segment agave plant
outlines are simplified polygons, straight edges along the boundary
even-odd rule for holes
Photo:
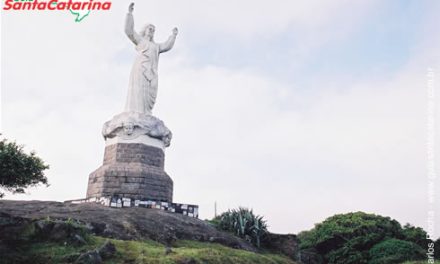
[[[253,211],[246,208],[239,207],[238,209],[229,210],[218,217],[219,221],[218,227],[223,230],[232,232],[239,237],[247,240],[252,243],[258,247],[260,247],[261,238],[267,231],[267,225],[265,221],[262,216],[254,215]]]

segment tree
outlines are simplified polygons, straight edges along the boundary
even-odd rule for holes
[[[14,193],[24,193],[24,188],[35,186],[41,184],[48,186],[48,181],[43,171],[50,167],[32,151],[30,154],[25,153],[22,145],[19,145],[14,142],[9,142],[5,139],[0,141],[0,189],[2,189]],[[4,193],[0,192],[0,198],[4,196]]]

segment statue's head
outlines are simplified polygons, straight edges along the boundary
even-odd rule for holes
[[[145,38],[150,39],[148,40],[153,40],[155,31],[155,26],[151,24],[146,24],[143,28],[141,32],[140,32],[142,37]]]

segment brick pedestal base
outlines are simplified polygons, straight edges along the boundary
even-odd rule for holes
[[[164,153],[162,149],[138,143],[117,143],[106,147],[104,157],[104,162],[102,166],[90,174],[89,179],[87,193],[87,197],[98,197],[117,196],[135,199],[144,199],[168,202],[172,202],[173,188],[173,181],[164,170]]]

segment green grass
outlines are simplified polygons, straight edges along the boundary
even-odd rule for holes
[[[429,263],[427,259],[423,260],[411,261],[406,261],[401,264],[425,264]],[[436,264],[440,264],[440,260],[436,260],[435,263]]]
[[[193,241],[179,241],[174,244],[172,248],[172,253],[165,254],[166,247],[159,243],[152,241],[126,241],[111,239],[109,240],[115,245],[117,251],[114,257],[103,262],[109,264],[131,263],[134,264],[152,263],[156,264],[192,263],[225,264],[229,263],[238,264],[294,264],[294,262],[285,256],[267,253],[258,254],[246,251],[229,248],[218,244],[197,242]],[[87,245],[78,247],[51,242],[44,242],[34,243],[29,246],[21,250],[20,259],[23,263],[29,263],[43,263],[47,264],[52,263],[68,263],[69,256],[75,260],[78,253],[85,252],[97,248],[107,240],[101,237],[89,236]]]

